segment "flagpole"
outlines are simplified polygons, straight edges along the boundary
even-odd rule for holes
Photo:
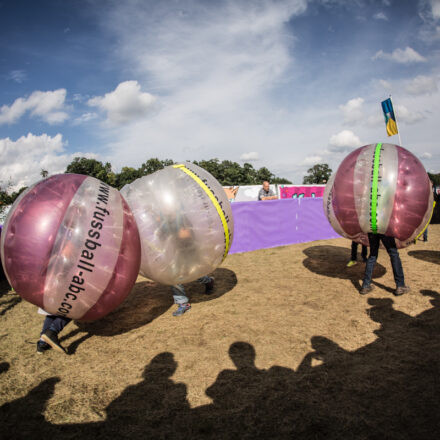
[[[389,98],[391,102],[392,106],[392,107],[394,111],[396,126],[398,134],[399,141],[399,145],[402,146],[400,134],[400,130],[398,126],[397,117],[397,113],[395,108],[393,104],[392,103],[392,96],[390,93]]]

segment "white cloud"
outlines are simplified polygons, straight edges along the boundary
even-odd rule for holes
[[[389,91],[390,89],[391,91],[391,87],[392,87],[390,82],[386,80],[380,79],[379,82],[380,86]]]
[[[309,166],[314,165],[318,163],[322,162],[323,158],[321,156],[317,155],[313,155],[311,156],[307,156],[302,162],[303,165]]]
[[[410,125],[426,119],[426,116],[422,112],[415,110],[409,110],[406,106],[402,105],[394,105],[397,121],[397,123],[403,122]]]
[[[377,20],[381,20],[388,21],[388,17],[383,12],[379,12],[375,14],[374,13],[373,18]]]
[[[427,62],[426,58],[421,55],[409,46],[404,49],[396,49],[391,53],[387,53],[381,50],[376,53],[372,58],[374,60],[378,59],[382,59],[399,63],[406,64],[422,62]]]
[[[361,146],[362,144],[358,136],[355,135],[352,131],[348,130],[342,130],[342,131],[330,137],[329,146],[329,150],[332,152],[342,152],[349,151],[353,149]]]
[[[59,89],[57,90],[44,92],[38,91],[34,91],[28,98],[17,98],[11,106],[3,105],[0,109],[0,124],[12,124],[17,122],[25,113],[29,112],[30,116],[39,118],[50,124],[54,124],[63,122],[69,117],[65,110],[66,89]]]
[[[120,40],[119,53],[134,66],[140,83],[146,83],[161,100],[152,116],[140,119],[129,128],[122,126],[112,139],[112,163],[121,167],[121,148],[125,152],[124,159],[134,164],[146,154],[146,144],[154,151],[160,151],[163,157],[189,158],[181,152],[191,151],[194,159],[215,157],[236,160],[250,147],[254,151],[263,151],[269,147],[291,149],[293,135],[298,129],[291,123],[293,115],[272,102],[271,93],[291,72],[291,46],[294,42],[286,28],[291,17],[304,11],[307,3],[303,0],[272,2],[238,2],[233,1],[204,3],[202,8],[198,2],[184,1],[178,3],[156,2],[154,8],[141,6],[142,2],[130,3],[120,2],[118,7],[102,21]],[[272,155],[264,165],[271,166],[278,156]]]
[[[344,117],[344,123],[354,123],[358,122],[362,120],[364,116],[363,115],[362,107],[364,102],[364,99],[360,97],[349,100],[346,104],[338,106],[342,112]]]
[[[74,119],[73,124],[75,125],[79,125],[88,122],[97,118],[98,116],[98,114],[94,112],[86,112],[79,117]]]
[[[440,19],[440,1],[438,0],[428,0],[429,3],[431,7],[431,13],[434,20],[436,20]]]
[[[26,80],[27,78],[26,72],[23,70],[14,70],[10,71],[7,77],[7,79],[14,81],[20,84]]]
[[[428,159],[432,158],[432,154],[428,152],[425,152],[423,153],[419,156],[423,159]]]
[[[260,159],[259,154],[258,152],[250,152],[246,153],[243,153],[240,157],[241,160],[249,162],[254,161],[256,161]]]
[[[412,95],[417,95],[430,94],[435,92],[438,90],[437,86],[437,82],[436,78],[422,75],[419,75],[409,82],[406,87],[406,91]]]
[[[96,158],[96,154],[86,154],[79,152],[68,154],[65,153],[65,142],[63,142],[62,135],[58,134],[52,137],[46,134],[37,136],[30,133],[26,136],[23,136],[14,141],[9,138],[0,139],[0,174],[2,177],[1,184],[4,188],[10,181],[12,185],[11,190],[17,190],[23,186],[27,186],[41,179],[40,173],[41,169],[45,169],[51,174],[63,173],[70,162],[77,156]]]
[[[102,97],[95,97],[88,100],[88,105],[96,107],[107,113],[107,120],[112,123],[117,124],[127,123],[147,114],[156,100],[154,96],[145,92],[141,92],[141,87],[137,81],[126,81],[119,84],[114,91],[107,93]]]

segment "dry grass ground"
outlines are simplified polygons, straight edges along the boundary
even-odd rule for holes
[[[320,241],[229,256],[222,267],[215,272],[216,288],[214,295],[205,296],[201,285],[194,283],[186,287],[192,298],[193,309],[178,319],[171,315],[173,308],[170,289],[141,278],[124,304],[107,318],[94,323],[71,323],[63,332],[62,341],[70,353],[65,356],[51,350],[43,355],[36,355],[35,344],[43,321],[35,307],[7,291],[5,284],[0,291],[0,438],[126,438],[135,439],[172,438],[436,439],[440,438],[440,225],[431,225],[428,241],[400,251],[407,283],[413,291],[399,298],[392,295],[394,284],[389,259],[385,251],[381,249],[374,277],[376,289],[364,298],[357,290],[365,266],[361,263],[347,270],[350,242],[344,239]]]

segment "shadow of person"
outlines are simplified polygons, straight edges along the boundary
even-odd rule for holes
[[[354,266],[348,268],[346,266],[351,257],[351,253],[349,248],[327,245],[319,245],[307,248],[303,251],[307,258],[303,260],[303,264],[307,269],[316,274],[329,277],[350,280],[353,285],[356,289],[360,289],[360,280],[364,279],[365,264],[360,262]],[[376,262],[373,274],[373,278],[380,278],[385,275],[386,271],[385,267]]]
[[[206,389],[206,395],[213,399],[213,403],[195,408],[192,412],[193,434],[198,433],[203,437],[226,438],[257,438],[259,433],[252,428],[260,425],[254,419],[255,415],[260,413],[256,407],[264,398],[266,385],[265,381],[266,371],[258,369],[255,365],[256,352],[253,346],[246,342],[239,341],[233,343],[229,349],[229,355],[236,369],[229,369],[221,371],[212,385]]]
[[[21,297],[16,293],[10,290],[10,287],[7,281],[2,281],[0,284],[0,316],[4,315],[22,301]]]
[[[216,299],[231,291],[237,284],[237,276],[232,270],[220,267],[210,274],[215,278],[214,291],[208,295],[205,294],[205,289],[204,285],[196,281],[190,283],[185,285],[185,290],[188,294],[192,304],[200,303]]]
[[[228,408],[228,410],[239,409],[255,400],[255,397],[260,393],[262,381],[264,380],[264,371],[258,369],[255,365],[255,359],[256,355],[254,347],[250,344],[245,342],[234,342],[229,349],[229,355],[236,368],[232,370],[223,370],[218,376],[215,383],[206,389],[206,395],[213,399],[213,405],[219,407]]]
[[[171,287],[150,280],[136,283],[131,293],[121,305],[114,311],[100,320],[88,322],[75,321],[76,327],[61,337],[60,342],[67,341],[81,333],[86,333],[71,343],[67,348],[69,354],[74,354],[81,343],[93,336],[102,336],[109,337],[125,333],[148,324],[168,310],[173,304],[173,299]],[[214,292],[209,295],[204,294],[204,286],[196,281],[185,286],[192,303],[198,303],[216,299],[233,289],[237,283],[237,278],[234,272],[225,268],[219,268],[214,271],[215,283]]]
[[[408,252],[408,255],[417,259],[436,264],[440,264],[440,251],[430,250],[413,250]]]
[[[10,367],[10,364],[7,362],[1,362],[0,365],[0,374],[4,373],[8,371]]]
[[[165,286],[148,280],[143,282],[136,283],[131,293],[119,307],[108,315],[98,321],[88,322],[75,321],[76,327],[61,337],[60,342],[67,341],[81,333],[85,333],[79,338],[70,343],[67,349],[69,354],[74,354],[81,343],[93,336],[101,336],[110,337],[125,333],[148,324],[168,310],[173,305],[173,300],[169,286]]]
[[[176,383],[169,378],[176,372],[177,364],[172,353],[164,352],[154,357],[146,367],[143,374],[143,382],[127,387],[122,394],[109,404],[106,409],[107,419],[100,431],[105,433],[105,438],[116,436],[116,438],[158,438],[158,432],[161,438],[174,438],[174,433],[183,438],[190,438],[185,429],[185,422],[188,418],[190,407],[188,402],[186,385],[182,383]]]
[[[52,438],[57,430],[55,426],[46,421],[44,415],[47,403],[54,393],[55,385],[61,380],[57,377],[53,377],[43,381],[29,392],[26,396],[4,404],[0,408],[0,419],[1,433],[4,439],[14,439]]]
[[[326,364],[328,365],[340,362],[346,362],[348,357],[348,352],[340,347],[339,345],[327,338],[322,336],[313,336],[311,339],[311,344],[314,351],[307,354],[299,365],[296,371],[299,375],[309,374],[312,369],[315,360],[318,364]]]

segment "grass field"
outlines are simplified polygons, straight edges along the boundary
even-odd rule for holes
[[[121,307],[103,320],[92,323],[71,323],[64,329],[62,340],[70,355],[63,355],[52,350],[42,355],[36,355],[36,343],[43,320],[34,307],[9,291],[4,283],[0,291],[0,439],[72,438],[85,439],[124,438],[139,439],[196,438],[236,439],[259,438],[314,439],[440,439],[440,225],[430,225],[428,241],[400,251],[407,284],[413,289],[401,298],[393,295],[394,284],[389,258],[381,249],[374,276],[375,291],[364,297],[358,294],[364,263],[347,269],[350,241],[343,239],[319,241],[229,256],[221,268],[215,270],[216,288],[214,295],[205,296],[201,285],[194,283],[187,286],[193,309],[178,319],[171,315],[174,308],[170,289],[140,277],[131,294]]]

